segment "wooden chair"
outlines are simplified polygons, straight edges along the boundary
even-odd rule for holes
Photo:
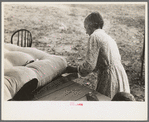
[[[17,44],[18,46],[25,47],[31,47],[32,43],[32,37],[31,32],[25,29],[21,29],[19,30],[18,30],[12,34],[11,39],[11,44]]]

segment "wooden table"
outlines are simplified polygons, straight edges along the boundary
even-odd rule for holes
[[[33,100],[36,101],[87,101],[86,96],[89,92],[91,92],[95,94],[99,100],[100,101],[110,101],[110,98],[107,97],[101,94],[94,90],[92,90],[86,87],[74,82],[73,79],[77,78],[76,74],[71,74],[65,77],[61,76],[58,78],[49,83],[43,87],[40,88],[35,92]]]

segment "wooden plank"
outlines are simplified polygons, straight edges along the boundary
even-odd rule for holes
[[[87,101],[87,100],[86,96],[82,96],[84,97],[80,98],[77,100],[75,101]]]
[[[101,94],[96,91],[90,89],[77,83],[73,82],[73,79],[77,78],[76,75],[72,74],[65,77],[62,77],[62,76],[49,83],[43,87],[42,87],[36,92],[35,97],[33,100],[42,101],[87,101],[86,96],[86,95],[88,92],[92,92],[96,95],[100,102],[101,101],[110,101],[110,98],[105,96]]]
[[[66,96],[57,97],[59,98],[54,100],[57,100],[69,101],[72,100],[70,101],[75,101],[85,95],[89,92],[93,91],[92,90],[84,86],[79,85],[81,84],[75,83],[68,88],[65,89],[68,91],[64,91],[68,93],[67,94],[63,94]]]
[[[93,90],[91,90],[86,87],[79,85],[81,84],[73,83],[74,84],[69,85],[71,86],[65,87],[64,88],[54,92],[46,96],[39,99],[37,100],[40,101],[49,101],[47,100],[52,101],[74,101],[80,98],[89,92],[91,91]]]
[[[111,98],[108,97],[96,91],[93,91],[93,92],[97,97],[99,100],[100,101],[111,101]]]
[[[61,89],[70,85],[74,83],[73,80],[77,78],[78,76],[79,75],[72,73],[74,74],[69,74],[64,77],[63,76],[59,76],[56,78],[52,80],[54,81],[52,81],[44,86],[43,86],[39,88],[34,92],[34,96],[33,100],[38,99],[49,94],[53,92]],[[68,82],[70,83],[67,83]],[[65,84],[66,83],[68,84]]]
[[[49,83],[43,87],[38,89],[39,90],[36,90],[35,94],[34,92],[34,96],[33,100],[40,99],[42,97],[47,96],[47,95],[52,93],[65,87],[67,87],[72,84],[74,83],[71,81],[69,81],[65,78],[61,77],[57,79],[52,82]]]
[[[53,94],[51,93],[55,94],[56,91],[60,91],[62,89],[66,87],[68,87],[73,84],[72,82],[68,82],[62,85],[57,85],[57,86],[50,89],[48,89],[39,93],[38,93],[35,95],[33,100],[37,100],[49,95],[49,94]]]
[[[95,93],[95,94],[99,100],[100,101],[110,101],[112,100],[108,97],[99,93]],[[86,96],[83,96],[83,97],[77,100],[78,101],[87,101],[87,100]]]

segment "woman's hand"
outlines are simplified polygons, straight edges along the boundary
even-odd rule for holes
[[[75,66],[68,66],[65,71],[65,73],[78,73],[77,67]]]

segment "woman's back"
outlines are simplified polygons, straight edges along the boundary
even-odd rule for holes
[[[121,61],[121,57],[119,52],[118,47],[115,41],[107,34],[106,34],[104,30],[100,29],[97,30],[93,33],[96,35],[99,42],[99,46],[100,50],[99,51],[99,55],[101,55],[99,60],[100,60],[102,55],[103,58],[101,59],[106,60],[107,65],[108,64],[112,64],[114,63],[114,64]]]
[[[95,72],[96,71],[98,70],[98,84],[97,91],[108,96],[112,98],[117,92],[122,92],[120,91],[128,92],[129,94],[130,90],[127,76],[122,64],[121,63],[121,57],[119,52],[118,47],[116,43],[109,35],[105,33],[105,31],[101,29],[97,29],[91,36],[95,36],[94,39],[94,40],[96,39],[98,43],[99,50],[98,59]]]

